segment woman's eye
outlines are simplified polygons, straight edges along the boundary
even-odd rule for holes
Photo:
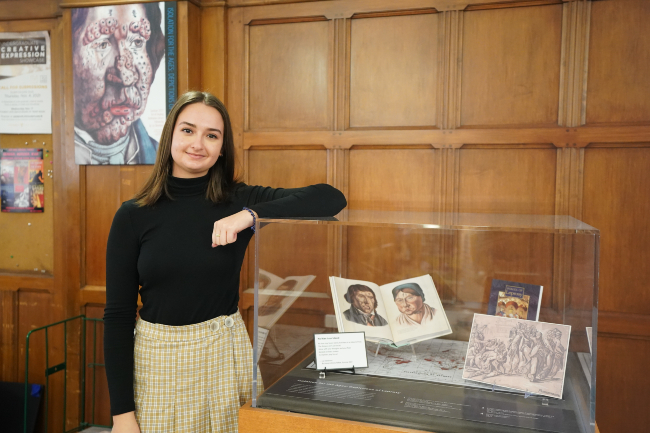
[[[181,128],[181,131],[186,133],[190,133],[192,132],[191,129],[187,128],[183,128],[182,130]]]
[[[110,42],[106,41],[101,41],[97,46],[97,47],[99,50],[103,50],[107,49],[110,45]]]
[[[144,39],[140,38],[133,40],[132,43],[136,48],[142,48],[142,47],[144,44]]]
[[[217,139],[218,137],[214,134],[210,134],[209,133],[208,138],[213,139]]]

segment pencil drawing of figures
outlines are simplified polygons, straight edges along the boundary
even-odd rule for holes
[[[561,398],[562,394],[570,331],[571,326],[539,322],[534,322],[508,318],[475,314],[467,353],[463,378],[466,379],[553,397]]]

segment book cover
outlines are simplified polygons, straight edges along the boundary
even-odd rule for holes
[[[539,314],[543,290],[543,286],[493,279],[488,306],[487,314],[496,316],[537,321],[539,318]]]

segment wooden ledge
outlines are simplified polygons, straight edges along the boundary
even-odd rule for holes
[[[389,426],[337,419],[296,413],[251,407],[250,399],[239,411],[239,433],[280,433],[303,432],[336,433],[374,433],[378,432],[383,433],[423,433],[422,431]],[[599,433],[597,425],[595,433]]]

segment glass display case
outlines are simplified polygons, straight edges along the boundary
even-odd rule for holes
[[[243,291],[242,306],[253,334],[253,349],[258,368],[254,368],[254,398],[251,406],[438,432],[537,431],[593,433],[595,427],[599,230],[569,216],[490,214],[451,214],[346,210],[334,219],[258,219],[247,280],[255,286]],[[374,315],[397,306],[396,286],[404,280],[429,276],[438,295],[427,294],[427,301],[438,316],[442,308],[452,332],[437,338],[397,345],[371,338],[365,342],[369,367],[348,371],[316,371],[314,364],[314,334],[338,332],[353,310],[363,313],[364,307],[333,289],[332,277],[339,277],[344,289],[350,280],[373,283]],[[494,296],[521,296],[498,288],[506,281],[512,287],[540,288],[538,321],[518,319],[514,308],[505,312]],[[393,320],[390,311],[385,321],[374,318],[363,326],[382,326]],[[536,311],[532,291],[525,305]],[[555,398],[547,389],[560,389]],[[410,290],[415,299],[424,293]],[[495,316],[506,316],[509,320],[494,320]]]

